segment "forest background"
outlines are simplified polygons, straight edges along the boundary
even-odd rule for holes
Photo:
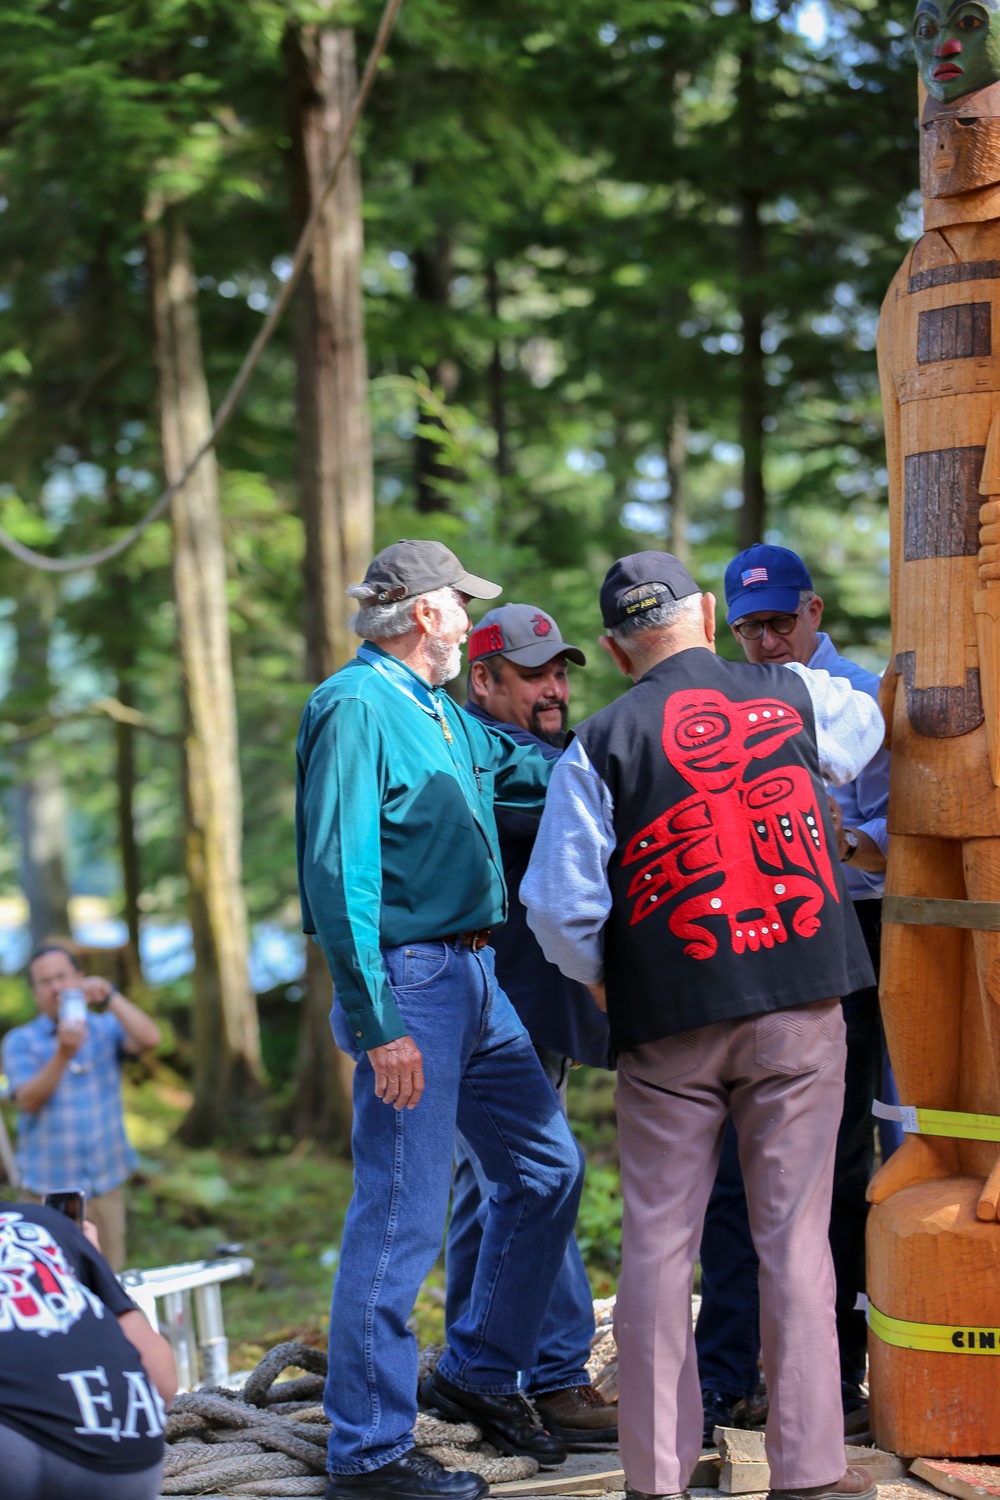
[[[346,1090],[326,1029],[329,983],[298,937],[293,828],[295,734],[307,693],[349,650],[338,589],[376,547],[403,536],[440,538],[514,598],[544,606],[591,659],[573,678],[573,719],[597,709],[621,688],[597,644],[599,580],[615,555],[649,546],[674,549],[716,593],[735,548],[762,536],[806,555],[838,645],[880,670],[888,647],[886,475],[874,351],[879,301],[920,223],[910,7],[896,0],[504,0],[405,0],[310,270],[232,422],[180,506],[110,564],[56,576],[0,559],[0,957],[0,1028],[32,1012],[18,969],[30,940],[62,933],[119,946],[87,962],[115,966],[167,1028],[162,1056],[129,1076],[130,1125],[144,1154],[135,1261],[190,1257],[216,1238],[250,1237],[275,1329],[328,1281],[348,1185]],[[380,16],[371,0],[16,0],[0,16],[0,525],[53,557],[86,551],[125,531],[178,472],[278,293]],[[598,1287],[615,1273],[615,1162],[607,1079],[575,1077],[573,1111],[593,1159],[581,1230]],[[325,602],[316,562],[337,533],[337,604]]]

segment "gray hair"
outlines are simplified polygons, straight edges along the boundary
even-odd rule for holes
[[[700,617],[702,594],[698,593],[684,597],[680,600],[670,600],[634,615],[607,629],[607,635],[617,644],[624,648],[638,636],[657,629],[669,629],[683,622],[693,623]],[[625,594],[620,602],[625,605],[640,600],[648,594],[648,585],[640,585]]]
[[[437,608],[443,608],[448,601],[457,598],[456,592],[450,585],[399,601],[384,604],[363,602],[373,599],[370,590],[362,584],[349,587],[347,591],[349,596],[359,601],[360,607],[351,622],[351,630],[362,639],[375,640],[390,640],[404,635],[414,626],[414,606],[417,598],[424,598]]]

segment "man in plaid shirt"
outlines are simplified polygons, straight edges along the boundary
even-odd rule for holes
[[[33,1020],[9,1032],[2,1043],[2,1064],[20,1111],[16,1157],[23,1199],[39,1201],[47,1191],[81,1188],[87,1195],[87,1217],[97,1226],[105,1256],[117,1272],[123,1268],[125,1252],[125,1216],[122,1186],[134,1167],[135,1158],[124,1131],[119,1073],[123,1059],[157,1046],[161,1035],[155,1023],[102,977],[85,977],[68,949],[55,945],[39,949],[29,961],[27,975],[39,1012]],[[65,989],[82,989],[89,1008],[86,1019],[59,1020],[59,998]]]

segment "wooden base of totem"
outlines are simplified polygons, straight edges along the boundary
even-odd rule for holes
[[[975,1212],[983,1178],[956,1176],[922,1183],[901,1191],[870,1211],[867,1244],[867,1292],[875,1308],[894,1319],[966,1329],[962,1341],[967,1343],[970,1332],[994,1331],[1000,1344],[1000,1223],[980,1223]],[[869,1331],[872,1430],[879,1448],[908,1456],[975,1457],[1000,1453],[1000,1353],[930,1352],[887,1345]]]

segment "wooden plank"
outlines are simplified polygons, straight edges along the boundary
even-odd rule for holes
[[[736,1495],[755,1493],[770,1488],[770,1472],[766,1457],[763,1432],[721,1428],[715,1428],[714,1436],[722,1459],[719,1475],[719,1492]],[[876,1482],[886,1482],[904,1477],[906,1472],[904,1463],[895,1455],[875,1448],[849,1445],[845,1449],[845,1463],[850,1466],[866,1468]]]
[[[597,1495],[624,1488],[625,1478],[623,1469],[613,1469],[601,1472],[560,1477],[538,1478],[491,1485],[489,1493],[496,1496],[570,1495],[574,1496]],[[699,1460],[689,1482],[689,1486],[695,1488],[718,1488],[721,1462],[718,1453],[704,1452]]]
[[[702,1454],[688,1483],[689,1488],[718,1488],[720,1480],[721,1460],[718,1453],[707,1452]]]
[[[993,1496],[1000,1496],[1000,1464],[966,1463],[957,1460],[917,1458],[910,1467],[910,1473],[924,1480],[943,1493],[956,1497],[960,1500],[986,1500]]]
[[[737,1463],[766,1463],[766,1452],[763,1432],[743,1429],[735,1429],[719,1426],[714,1429],[713,1437],[723,1462],[730,1461]]]
[[[883,899],[882,922],[968,929],[982,931],[1000,931],[1000,903],[937,898],[898,896],[887,895]]]
[[[846,1461],[849,1467],[860,1467],[866,1469],[877,1483],[885,1483],[905,1477],[907,1470],[906,1461],[891,1453],[872,1447],[848,1445],[845,1450]]]
[[[767,1462],[725,1461],[721,1464],[719,1484],[720,1493],[736,1495],[765,1492],[770,1488],[770,1469]]]
[[[536,1478],[491,1485],[489,1495],[529,1496],[580,1495],[597,1495],[610,1491],[624,1488],[625,1479],[624,1472],[620,1467],[600,1472],[570,1476],[546,1478]]]

